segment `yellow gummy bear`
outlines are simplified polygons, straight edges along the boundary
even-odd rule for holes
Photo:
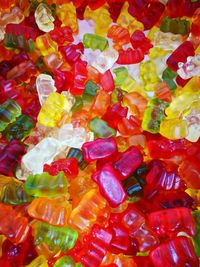
[[[175,119],[165,120],[161,122],[160,127],[160,134],[167,138],[171,140],[174,140],[184,138],[187,136],[188,132],[188,127],[187,129],[188,124],[186,120],[183,120],[176,118]]]
[[[193,102],[198,98],[198,94],[196,93],[191,94],[190,92],[186,92],[182,94],[173,99],[171,103],[170,102],[170,106],[166,108],[165,112],[167,116],[168,119],[177,118],[179,118],[183,111],[189,110],[190,107]]]
[[[40,51],[42,56],[46,56],[57,52],[57,43],[52,40],[48,33],[46,33],[46,34],[38,36],[36,39],[36,46]]]
[[[47,261],[45,257],[43,256],[45,255],[41,255],[39,256],[33,260],[30,264],[29,264],[24,267],[48,267]]]
[[[154,60],[161,57],[162,58],[166,55],[172,51],[168,50],[165,50],[159,47],[154,47],[150,49],[149,52],[149,56],[151,60]]]
[[[147,62],[140,63],[139,70],[140,72],[139,77],[140,79],[143,83],[146,91],[152,91],[154,90],[154,86],[157,82],[161,81],[160,80],[157,75],[156,66],[156,64],[152,61],[145,61]]]
[[[56,7],[56,14],[61,22],[62,22],[62,25],[60,26],[68,26],[72,29],[73,33],[78,33],[78,25],[76,13],[76,9],[74,5],[70,3],[68,3],[66,4],[58,5],[57,9]]]
[[[129,6],[128,2],[125,2],[122,8],[119,16],[117,20],[117,24],[127,29],[131,35],[135,30],[139,30],[143,31],[144,30],[144,26],[141,22],[137,21],[134,17],[129,14],[128,10]]]
[[[172,51],[176,49],[182,42],[182,36],[179,34],[175,34],[168,32],[162,32],[158,27],[154,26],[149,32],[147,36],[151,41],[151,42],[154,46],[154,48],[161,48],[164,50]]]
[[[155,26],[153,26],[149,31],[147,35],[148,39],[149,38],[152,42],[154,38],[154,34],[159,31],[160,31],[159,27]]]
[[[60,94],[56,92],[53,92],[48,96],[46,100],[42,106],[40,111],[38,115],[38,122],[43,125],[49,127],[55,127],[56,125],[61,119],[64,112],[69,112],[71,107],[71,106],[68,100],[65,96]]]
[[[94,30],[95,34],[102,36],[107,36],[107,34],[109,27],[112,22],[112,20],[110,16],[110,14],[107,8],[107,5],[104,5],[99,8],[95,10],[92,10],[88,7],[86,7],[84,14],[84,18],[87,19],[92,19],[95,23]]]
[[[187,83],[182,89],[180,92],[180,94],[181,94],[189,92],[193,94],[197,94],[200,95],[200,75],[192,77],[192,79],[188,82]]]
[[[127,93],[132,92],[137,92],[146,97],[147,95],[145,91],[144,92],[144,87],[136,82],[134,79],[135,78],[133,78],[129,75],[125,80],[123,84],[121,85],[121,89],[124,91],[129,92]]]
[[[192,103],[188,112],[187,110],[183,112],[183,117],[188,123],[188,133],[186,137],[185,138],[189,141],[193,142],[197,142],[200,136],[200,102],[198,98],[197,100]]]

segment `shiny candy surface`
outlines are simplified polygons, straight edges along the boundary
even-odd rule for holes
[[[66,251],[72,248],[73,248],[74,245],[78,236],[78,233],[74,230],[66,226],[67,227],[59,227],[50,225],[42,222],[38,222],[36,231],[34,234],[35,240],[35,244],[39,245],[41,242],[45,242],[49,247],[52,250],[56,248],[60,249],[62,251]]]
[[[22,0],[0,0],[0,266],[7,267],[199,267],[200,250],[200,72],[200,0]]]
[[[47,172],[41,173],[43,174],[30,175],[27,179],[25,183],[25,190],[31,195],[39,197],[40,196],[56,196],[66,194],[68,186],[67,185],[68,183],[66,178],[64,174],[64,172],[60,172],[58,175],[54,176],[49,175]]]

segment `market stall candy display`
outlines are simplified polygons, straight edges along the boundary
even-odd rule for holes
[[[200,0],[48,0],[0,0],[0,266],[5,267],[179,267],[200,267],[200,78]]]

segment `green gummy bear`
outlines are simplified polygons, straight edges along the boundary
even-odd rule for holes
[[[33,52],[35,49],[35,44],[33,40],[31,39],[26,40],[22,34],[16,35],[15,34],[10,32],[11,33],[6,34],[6,35],[4,39],[4,46],[9,49],[22,49],[26,51],[27,52]]]
[[[148,103],[147,108],[145,109],[142,125],[143,130],[147,131],[154,134],[157,133],[159,133],[160,127],[160,123],[165,119],[165,115],[164,112],[165,108],[169,106],[169,103],[158,99],[151,99]]]
[[[108,126],[108,125],[104,120],[100,119],[97,117],[94,118],[90,121],[88,125],[90,130],[93,132],[94,132],[95,136],[101,138],[107,138],[113,136],[117,135],[116,134],[116,131],[112,128]]]
[[[128,76],[128,70],[124,67],[120,67],[113,70],[113,71],[116,77],[115,76],[114,82],[116,87],[123,85],[123,84],[125,80]]]
[[[82,98],[84,103],[87,102],[92,102],[92,101],[96,95],[97,93],[98,88],[99,90],[99,86],[93,82],[89,80],[88,80],[86,84],[86,88],[84,92],[83,93]]]
[[[168,85],[171,91],[172,90],[176,89],[177,86],[173,79],[177,76],[177,73],[173,71],[169,68],[168,67],[163,71],[162,76],[163,81],[165,81]]]
[[[44,243],[48,245],[50,249],[51,250],[58,249],[64,252],[65,252],[73,248],[75,244],[78,237],[78,232],[73,229],[67,226],[63,227],[59,227],[47,224],[43,222],[38,222],[37,227],[34,233],[34,239],[35,245],[40,245],[38,244]]]
[[[95,50],[99,49],[100,51],[104,51],[109,46],[108,41],[107,39],[101,36],[95,34],[87,33],[85,35],[84,33],[83,39],[83,43],[85,48],[92,48],[90,49]]]
[[[41,174],[30,175],[24,184],[25,189],[28,194],[37,197],[55,197],[61,195],[65,195],[68,191],[68,183],[63,171],[62,171],[57,175],[52,177],[49,173],[45,172]]]
[[[8,127],[4,130],[3,135],[10,141],[15,138],[20,140],[23,141],[30,133],[34,126],[34,123],[32,119],[26,115],[22,114],[16,120],[16,121],[8,125]]]
[[[162,20],[160,27],[160,30],[163,32],[170,32],[174,34],[179,34],[183,35],[187,34],[190,30],[190,22],[184,19],[185,20],[178,18],[174,18],[172,19],[168,17],[164,17]]]
[[[18,104],[18,103],[11,99],[9,100],[8,100],[1,105],[0,106],[0,131],[6,130],[4,129],[11,123],[15,121],[18,116],[20,116],[21,112],[21,108]]]
[[[4,204],[16,205],[24,203],[28,203],[32,201],[33,199],[33,197],[27,194],[27,193],[24,188],[24,184],[19,182],[11,181],[4,186],[1,192],[1,202],[6,203]]]

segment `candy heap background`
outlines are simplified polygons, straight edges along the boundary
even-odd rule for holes
[[[200,0],[137,0],[123,1],[119,0],[97,1],[93,0],[53,1],[0,0],[0,203],[0,266],[5,267],[54,267],[138,267],[198,267],[200,254],[200,145],[199,141],[200,131]]]

